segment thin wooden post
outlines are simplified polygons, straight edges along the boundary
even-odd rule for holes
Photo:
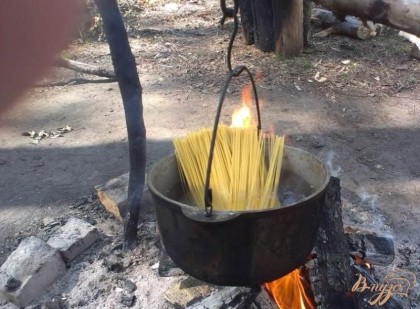
[[[116,0],[95,0],[96,5],[103,20],[103,25],[110,49],[115,72],[122,98],[125,114],[127,128],[129,147],[129,157],[130,163],[127,208],[126,214],[122,214],[124,218],[124,246],[126,249],[133,248],[137,242],[137,227],[145,180],[146,150],[146,132],[143,117],[142,94],[142,90],[136,67],[135,59],[130,48],[126,30],[117,4]]]

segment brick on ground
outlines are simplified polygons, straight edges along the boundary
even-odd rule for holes
[[[65,225],[60,228],[47,242],[50,246],[57,249],[61,253],[62,257],[66,262],[70,262],[94,243],[98,239],[99,235],[98,231],[95,227],[88,223],[82,220],[75,218],[70,218]]]
[[[40,239],[32,236],[23,240],[15,251],[14,250],[0,268],[0,297],[6,298],[20,307],[24,307],[28,305],[35,299],[42,295],[49,286],[59,278],[66,270],[65,264],[59,252]]]

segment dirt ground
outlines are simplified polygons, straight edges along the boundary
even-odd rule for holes
[[[370,41],[362,41],[336,36],[315,39],[301,57],[285,59],[242,44],[239,37],[235,43],[233,64],[246,64],[257,77],[258,91],[262,101],[263,126],[287,135],[289,144],[306,150],[324,160],[341,179],[344,207],[345,222],[385,232],[395,237],[396,259],[388,269],[399,268],[415,272],[420,279],[420,159],[420,62],[408,57],[410,44],[397,35],[398,31],[386,28],[382,35]],[[158,242],[154,236],[155,223],[151,214],[144,214],[140,227],[141,244],[131,257],[121,251],[118,246],[121,240],[121,224],[102,210],[93,193],[94,186],[128,171],[127,139],[123,108],[117,83],[63,69],[53,69],[39,84],[43,85],[30,90],[14,109],[1,116],[0,159],[0,265],[23,237],[36,234],[46,239],[55,228],[54,222],[64,223],[71,214],[97,224],[104,236],[99,243],[79,260],[40,302],[45,304],[59,296],[62,308],[117,308],[120,304],[117,274],[108,280],[104,252],[112,251],[135,269],[122,273],[137,283],[135,308],[170,308],[159,295],[154,295],[150,285],[159,281],[163,291],[174,279],[156,279],[153,265],[157,262]],[[123,10],[143,89],[144,114],[147,131],[147,170],[159,159],[172,152],[171,139],[203,126],[211,126],[227,70],[224,58],[233,23],[229,22],[222,28],[218,23],[221,16],[217,1],[196,0],[165,3],[149,1],[136,10]],[[77,41],[65,53],[72,59],[112,69],[107,43],[102,41],[81,42]],[[43,139],[37,144],[22,132],[58,129],[67,125],[74,129],[61,137]],[[240,105],[239,91],[248,81],[240,80],[233,83],[228,95],[223,120],[228,121],[233,107]],[[403,299],[405,308],[415,308],[420,301],[419,284]],[[95,258],[105,262],[96,264]]]

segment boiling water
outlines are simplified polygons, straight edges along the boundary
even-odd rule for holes
[[[283,171],[280,180],[280,185],[277,194],[280,201],[281,205],[286,206],[297,202],[314,193],[316,189],[311,186],[305,180],[294,173],[287,171]]]
[[[304,179],[292,172],[284,170],[281,175],[280,184],[277,194],[278,197],[282,206],[286,206],[297,202],[301,200],[315,192],[315,188],[309,185]],[[166,196],[181,203],[189,205],[195,206],[188,196],[184,191],[181,184],[179,183],[166,193]]]

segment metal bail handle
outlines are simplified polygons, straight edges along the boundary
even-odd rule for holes
[[[221,9],[223,13],[223,15],[222,19],[220,23],[223,25],[226,18],[233,18],[234,20],[234,28],[229,42],[227,54],[227,64],[229,72],[232,72],[231,57],[232,50],[234,41],[236,37],[238,30],[238,25],[239,23],[237,15],[239,8],[239,4],[238,0],[234,0],[233,2],[234,4],[233,8],[228,8],[227,9],[225,0],[220,0]]]
[[[222,106],[227,92],[228,87],[233,77],[238,77],[241,73],[245,71],[250,79],[253,89],[254,95],[257,114],[258,124],[257,128],[259,132],[261,129],[261,121],[259,104],[256,85],[251,73],[246,66],[241,65],[234,68],[230,73],[226,81],[220,97],[216,114],[212,135],[209,152],[209,156],[207,168],[206,173],[205,189],[204,196],[204,200],[206,216],[210,217],[212,213],[212,191],[209,187],[211,170],[218,127],[221,113]]]

